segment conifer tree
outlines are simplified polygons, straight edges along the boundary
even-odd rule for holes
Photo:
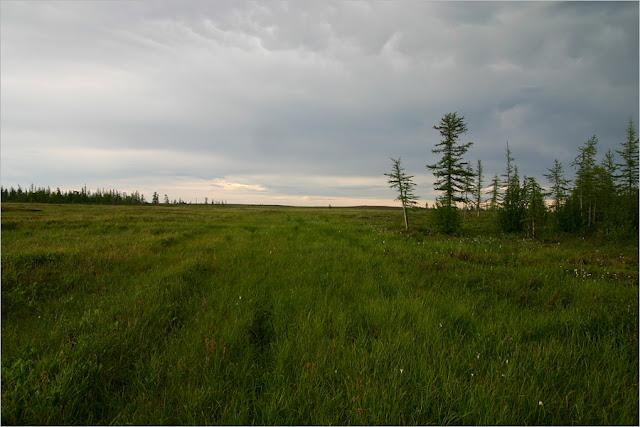
[[[474,181],[475,175],[471,165],[467,162],[466,170],[468,175],[467,175],[465,180],[464,199],[464,217],[466,221],[466,214],[469,209],[470,204],[473,196],[475,192],[474,187]]]
[[[390,184],[390,188],[396,188],[399,194],[396,199],[402,203],[406,231],[409,229],[409,223],[407,213],[407,208],[413,207],[417,204],[416,197],[413,192],[413,188],[415,184],[412,180],[413,176],[406,175],[404,172],[404,168],[401,163],[401,158],[395,159],[391,157],[392,165],[392,172],[383,174],[389,177],[388,183]]]
[[[545,216],[546,210],[544,199],[545,193],[537,182],[534,177],[525,177],[523,181],[523,189],[522,193],[523,199],[523,203],[526,214],[527,227],[531,232],[531,237],[536,238],[536,226],[542,225]]]
[[[438,124],[433,127],[439,132],[442,138],[440,142],[436,144],[432,152],[436,154],[442,154],[441,159],[436,163],[427,166],[436,178],[434,189],[443,193],[437,200],[437,212],[436,219],[438,228],[445,233],[454,233],[459,227],[459,220],[456,206],[456,202],[464,202],[462,195],[465,189],[469,174],[466,168],[467,163],[463,161],[463,157],[473,142],[461,143],[458,140],[462,134],[468,132],[463,116],[458,116],[455,112],[445,114]]]
[[[595,214],[595,158],[597,151],[596,146],[598,142],[598,136],[594,135],[587,140],[583,146],[579,148],[580,152],[572,164],[576,168],[575,191],[579,201],[581,216],[589,228],[594,224]]]
[[[497,220],[500,227],[504,232],[517,232],[522,231],[525,209],[523,197],[523,188],[520,187],[520,183],[517,166],[513,164],[514,159],[511,155],[511,151],[507,140],[505,152],[507,163],[505,172],[502,176],[507,180],[504,182],[506,189],[503,196],[502,204],[498,210]]]
[[[640,203],[639,202],[638,181],[639,177],[638,162],[638,140],[632,119],[630,118],[628,123],[627,132],[627,140],[621,143],[622,148],[620,151],[616,150],[622,159],[622,163],[617,164],[620,173],[616,176],[619,182],[619,186],[621,193],[620,207],[622,208],[623,219],[622,220],[627,228],[627,234],[637,236],[640,215],[639,210]]]
[[[617,165],[620,170],[620,175],[618,175],[623,191],[626,195],[631,195],[638,189],[639,171],[639,160],[638,156],[639,142],[634,126],[633,119],[629,118],[627,130],[627,139],[621,143],[622,147],[621,151],[615,150],[621,157],[623,161]]]
[[[542,175],[548,179],[551,186],[551,194],[554,200],[554,208],[557,212],[561,203],[566,199],[568,188],[570,181],[564,178],[563,165],[556,159],[554,159],[554,167],[546,169],[550,172]]]
[[[506,187],[510,186],[511,178],[514,172],[514,167],[513,162],[515,159],[511,156],[511,152],[508,141],[507,139],[506,143],[505,156],[506,154],[507,163],[505,173],[501,176],[505,179],[503,179],[503,185]]]
[[[483,173],[483,169],[481,160],[477,160],[477,167],[475,172],[475,176],[476,180],[474,188],[475,203],[478,217],[480,216],[480,209],[482,202],[482,195]]]
[[[500,194],[499,193],[500,182],[497,174],[494,174],[494,177],[491,182],[491,189],[489,194],[491,195],[490,202],[490,208],[494,213],[498,206]]]
[[[617,226],[618,221],[623,220],[619,215],[621,211],[621,207],[618,202],[620,195],[617,190],[615,180],[617,171],[614,156],[612,151],[608,150],[605,155],[600,164],[596,166],[594,170],[595,176],[595,201],[594,206],[597,206],[597,215],[598,230],[606,234]]]

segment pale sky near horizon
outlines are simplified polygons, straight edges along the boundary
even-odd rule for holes
[[[555,157],[563,163],[567,178],[575,175],[570,165],[582,144],[594,134],[599,138],[598,159],[609,149],[620,149],[630,116],[638,126],[639,83],[638,2],[378,2],[332,1],[313,2],[173,1],[1,1],[0,6],[0,177],[3,187],[32,185],[64,189],[97,188],[139,191],[150,201],[153,191],[186,201],[225,200],[230,203],[281,204],[305,206],[396,205],[384,173],[390,171],[390,157],[402,157],[407,173],[415,176],[420,205],[434,200],[433,177],[424,165],[439,160],[431,151],[440,136],[433,128],[445,113],[454,111],[465,117],[469,130],[461,140],[475,143],[466,155],[473,165],[482,159],[486,187],[495,173],[502,174],[505,164],[504,148],[507,139],[521,175],[535,176],[542,185]]]

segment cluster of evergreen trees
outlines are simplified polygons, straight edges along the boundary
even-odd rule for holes
[[[505,232],[526,232],[533,237],[541,226],[548,225],[559,231],[578,233],[595,231],[613,237],[638,236],[639,205],[638,188],[639,174],[638,140],[632,118],[628,122],[626,140],[622,142],[616,155],[609,149],[598,163],[596,158],[598,138],[594,135],[586,141],[571,165],[576,171],[574,180],[565,177],[562,163],[556,159],[545,175],[551,185],[548,191],[542,188],[534,177],[523,177],[522,181],[507,141],[506,150],[506,171],[499,177],[495,173],[488,192],[483,189],[483,174],[482,163],[478,159],[476,171],[463,157],[472,143],[461,143],[457,140],[468,130],[463,118],[455,113],[447,113],[434,128],[439,131],[442,138],[432,151],[442,156],[438,162],[427,166],[436,178],[434,188],[442,193],[436,200],[435,224],[440,231],[453,234],[459,230],[461,223],[460,206],[463,210],[465,218],[468,210],[475,208],[479,214],[481,209],[488,209],[494,213],[499,228]],[[389,182],[392,187],[400,190],[399,199],[405,208],[416,204],[415,195],[401,190],[415,187],[411,177],[404,173],[399,159],[393,159],[393,170]],[[483,193],[491,197],[484,200]],[[547,203],[547,197],[551,197],[551,204]]]
[[[115,190],[110,190],[98,189],[93,193],[85,187],[80,190],[61,191],[58,187],[55,191],[48,188],[36,188],[33,184],[27,189],[23,190],[19,185],[17,189],[12,188],[8,189],[0,186],[1,202],[5,201],[39,203],[75,203],[98,204],[138,205],[146,203],[144,195],[136,191],[129,194]]]
[[[136,191],[129,194],[115,190],[98,189],[93,193],[85,187],[80,190],[61,191],[58,187],[55,191],[48,188],[36,188],[33,184],[27,189],[22,189],[20,185],[16,190],[12,186],[8,189],[0,186],[1,201],[21,202],[26,203],[73,203],[96,204],[129,205],[137,205],[148,204],[144,195]],[[188,204],[180,198],[171,201],[165,193],[163,201],[164,205],[175,204]],[[158,193],[154,192],[150,204],[160,204],[160,198]],[[212,200],[211,205],[226,205],[227,201],[218,201]],[[205,197],[204,204],[208,204],[208,198]]]
[[[505,188],[501,202],[497,207],[497,217],[501,230],[508,232],[528,231],[535,238],[536,225],[550,224],[555,230],[569,232],[596,232],[614,237],[637,236],[638,232],[639,199],[638,186],[639,177],[638,158],[638,140],[633,121],[630,118],[627,129],[627,139],[620,144],[620,150],[615,150],[617,156],[609,149],[599,161],[596,159],[598,139],[595,134],[581,146],[577,155],[570,166],[575,167],[575,178],[571,180],[565,177],[562,163],[555,159],[553,165],[544,175],[551,185],[547,192],[532,177],[524,177],[522,185],[508,145],[506,150],[507,168],[503,183]],[[548,206],[545,202],[547,196],[551,196],[552,203]]]

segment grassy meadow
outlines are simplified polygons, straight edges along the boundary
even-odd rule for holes
[[[57,205],[2,203],[2,336],[2,424],[564,424],[639,424],[638,355],[638,242],[609,242],[595,238],[543,235],[536,240],[495,232],[490,214],[471,215],[458,238],[431,233],[427,210],[411,213],[413,229],[405,233],[401,210],[365,208],[300,208],[257,206],[139,206]]]

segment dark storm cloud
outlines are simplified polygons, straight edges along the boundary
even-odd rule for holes
[[[113,186],[120,184],[146,191],[181,191],[175,197],[194,198],[212,188],[247,202],[266,202],[270,198],[304,204],[337,197],[380,201],[390,197],[383,174],[389,167],[389,157],[403,156],[408,172],[416,175],[422,198],[433,199],[432,180],[424,165],[436,161],[431,151],[439,136],[432,128],[447,111],[464,114],[470,129],[463,139],[475,142],[468,157],[484,161],[486,180],[504,168],[504,145],[508,140],[521,173],[540,178],[556,157],[568,168],[580,145],[594,133],[600,138],[600,152],[619,147],[628,117],[638,117],[638,3],[458,2],[341,2],[295,3],[276,2],[1,2],[2,185],[20,184]]]

